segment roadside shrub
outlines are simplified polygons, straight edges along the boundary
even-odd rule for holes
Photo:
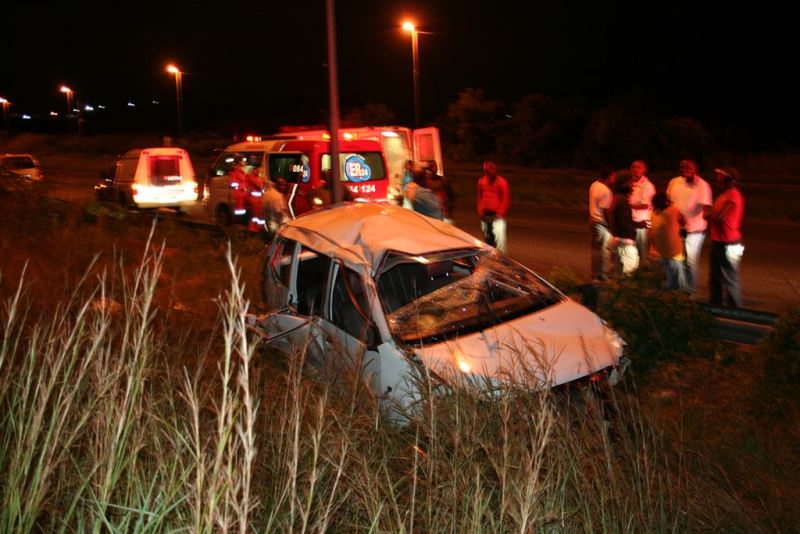
[[[568,267],[560,266],[552,269],[547,276],[547,280],[561,291],[573,298],[579,298],[581,293],[580,289],[583,283],[575,271]]]
[[[681,292],[666,292],[660,289],[661,273],[656,267],[644,265],[632,276],[602,288],[597,312],[610,323],[627,342],[627,349],[634,367],[640,374],[648,372],[661,362],[681,358],[715,357],[717,347],[714,319],[708,311]]]
[[[794,307],[778,321],[773,330],[765,340],[759,345],[759,351],[764,359],[764,379],[761,386],[770,392],[769,399],[788,399],[795,403],[800,402],[800,307]]]

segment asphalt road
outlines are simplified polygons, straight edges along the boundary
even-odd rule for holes
[[[748,219],[745,214],[744,233],[746,247],[742,265],[743,295],[744,307],[783,314],[790,306],[800,305],[800,223]],[[513,203],[508,219],[508,255],[546,276],[554,267],[565,266],[575,271],[580,277],[588,279],[590,270],[589,230],[585,210],[576,208],[548,207]],[[52,197],[82,204],[92,200],[96,173],[67,174],[58,173],[48,176]],[[455,212],[455,224],[478,237],[482,237],[473,203],[461,201]],[[708,241],[703,253],[697,299],[707,300]],[[204,209],[199,204],[190,211],[190,218],[205,218]]]

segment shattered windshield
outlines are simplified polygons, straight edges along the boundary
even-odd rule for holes
[[[550,306],[562,300],[562,295],[543,280],[519,264],[495,251],[470,249],[422,256],[411,256],[395,253],[387,254],[376,280],[389,328],[395,337],[405,343],[425,342],[432,343],[456,336],[476,332]]]

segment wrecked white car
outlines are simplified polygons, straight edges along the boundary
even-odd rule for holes
[[[361,361],[363,375],[378,397],[408,408],[417,395],[409,375],[422,369],[435,377],[467,376],[489,386],[503,380],[535,376],[535,387],[554,386],[591,376],[616,381],[623,369],[623,340],[595,314],[567,297],[530,270],[455,227],[397,206],[368,203],[354,203],[310,213],[281,226],[268,252],[264,268],[264,291],[274,311],[253,319],[253,329],[267,344],[285,354],[304,349],[307,360],[315,365],[330,365],[336,354],[345,353]]]

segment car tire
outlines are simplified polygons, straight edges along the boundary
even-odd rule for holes
[[[215,220],[218,225],[223,227],[227,227],[231,226],[233,221],[231,212],[227,206],[223,205],[219,205],[215,211]]]

